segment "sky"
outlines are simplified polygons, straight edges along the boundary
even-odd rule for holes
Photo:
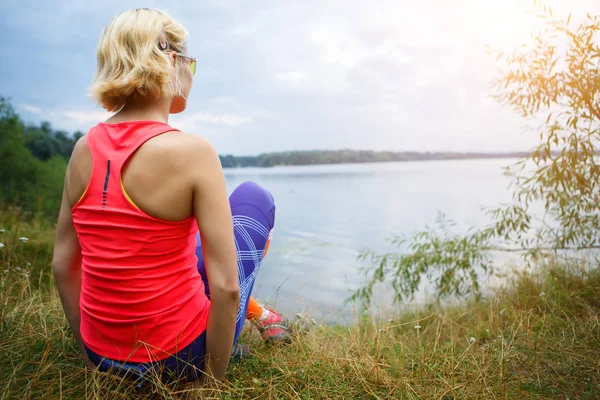
[[[28,124],[48,120],[55,129],[84,132],[109,116],[86,95],[95,72],[97,43],[103,28],[114,15],[131,8],[146,7],[164,10],[189,30],[188,50],[199,62],[186,112],[171,116],[170,125],[209,140],[221,154],[250,155],[274,151],[346,148],[401,151],[461,151],[494,152],[529,150],[539,137],[524,118],[491,100],[491,81],[498,76],[496,60],[485,46],[507,51],[529,40],[529,33],[540,28],[540,21],[526,10],[533,8],[530,0],[399,0],[355,1],[345,0],[265,1],[227,0],[135,1],[121,0],[83,1],[3,0],[0,4],[0,32],[3,43],[0,66],[0,96],[9,97],[16,110]],[[575,22],[587,12],[600,15],[600,0],[546,0],[557,15],[572,13]]]

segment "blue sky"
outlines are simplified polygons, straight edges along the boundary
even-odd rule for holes
[[[529,32],[539,25],[518,0],[440,0],[316,1],[259,1],[227,0],[162,2],[154,1],[56,1],[4,0],[0,5],[0,31],[3,42],[0,70],[0,95],[10,97],[16,109],[27,122],[50,121],[55,128],[85,131],[108,115],[87,97],[87,89],[94,75],[96,45],[103,27],[116,14],[130,8],[147,7],[165,10],[190,30],[189,53],[198,58],[198,69],[186,112],[170,119],[172,126],[208,138],[221,154],[254,154],[279,150],[345,148],[406,151],[505,151],[529,149],[539,136],[529,130],[530,123],[490,100],[490,82],[496,72],[495,60],[486,53],[485,44],[506,50],[527,40]],[[600,2],[593,0],[549,0],[557,14],[573,11],[575,19],[587,11],[600,14]]]

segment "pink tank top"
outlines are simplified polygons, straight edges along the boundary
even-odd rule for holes
[[[87,133],[87,142],[92,158],[92,173],[87,189],[72,211],[73,220],[82,252],[82,284],[80,301],[82,338],[89,349],[101,356],[120,361],[143,362],[163,359],[184,348],[198,337],[206,328],[210,302],[205,294],[203,282],[197,270],[196,243],[197,225],[194,217],[178,222],[163,221],[148,215],[135,206],[125,193],[121,181],[121,171],[128,158],[147,140],[166,132],[175,130],[167,124],[154,121],[132,121],[114,124],[99,123]]]

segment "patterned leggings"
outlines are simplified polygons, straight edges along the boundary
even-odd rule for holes
[[[275,220],[275,206],[273,197],[269,192],[254,182],[244,182],[235,189],[229,198],[233,219],[234,233],[237,255],[238,272],[240,292],[240,304],[237,317],[234,343],[236,343],[244,325],[248,303],[259,268],[264,256],[265,251]],[[95,365],[99,365],[100,371],[116,370],[126,374],[132,374],[142,381],[147,372],[153,370],[160,370],[165,375],[171,376],[175,374],[178,378],[185,377],[194,381],[197,377],[196,371],[190,365],[202,370],[206,341],[206,332],[203,332],[196,340],[176,354],[166,359],[155,362],[135,363],[129,363],[106,359],[86,348],[88,356]],[[207,296],[210,296],[207,274],[202,254],[200,236],[198,236],[196,254],[198,258],[198,270],[204,282]]]
[[[259,268],[262,261],[270,234],[274,226],[275,214],[275,205],[272,195],[254,182],[244,182],[236,188],[229,198],[233,219],[235,241],[237,253],[238,274],[240,291],[240,305],[237,317],[234,343],[237,342],[244,324],[248,303]],[[196,254],[198,258],[198,270],[204,282],[206,293],[210,299],[210,294],[207,275],[201,250],[201,241],[198,235]]]

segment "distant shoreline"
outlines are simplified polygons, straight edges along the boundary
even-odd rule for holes
[[[481,159],[516,158],[527,156],[527,152],[484,153],[480,152],[396,152],[361,150],[314,150],[312,151],[297,151],[264,153],[257,156],[244,156],[220,155],[221,165],[225,168],[237,168],[258,167],[266,168],[278,166],[295,166],[318,165],[349,164],[419,161],[454,160]]]

